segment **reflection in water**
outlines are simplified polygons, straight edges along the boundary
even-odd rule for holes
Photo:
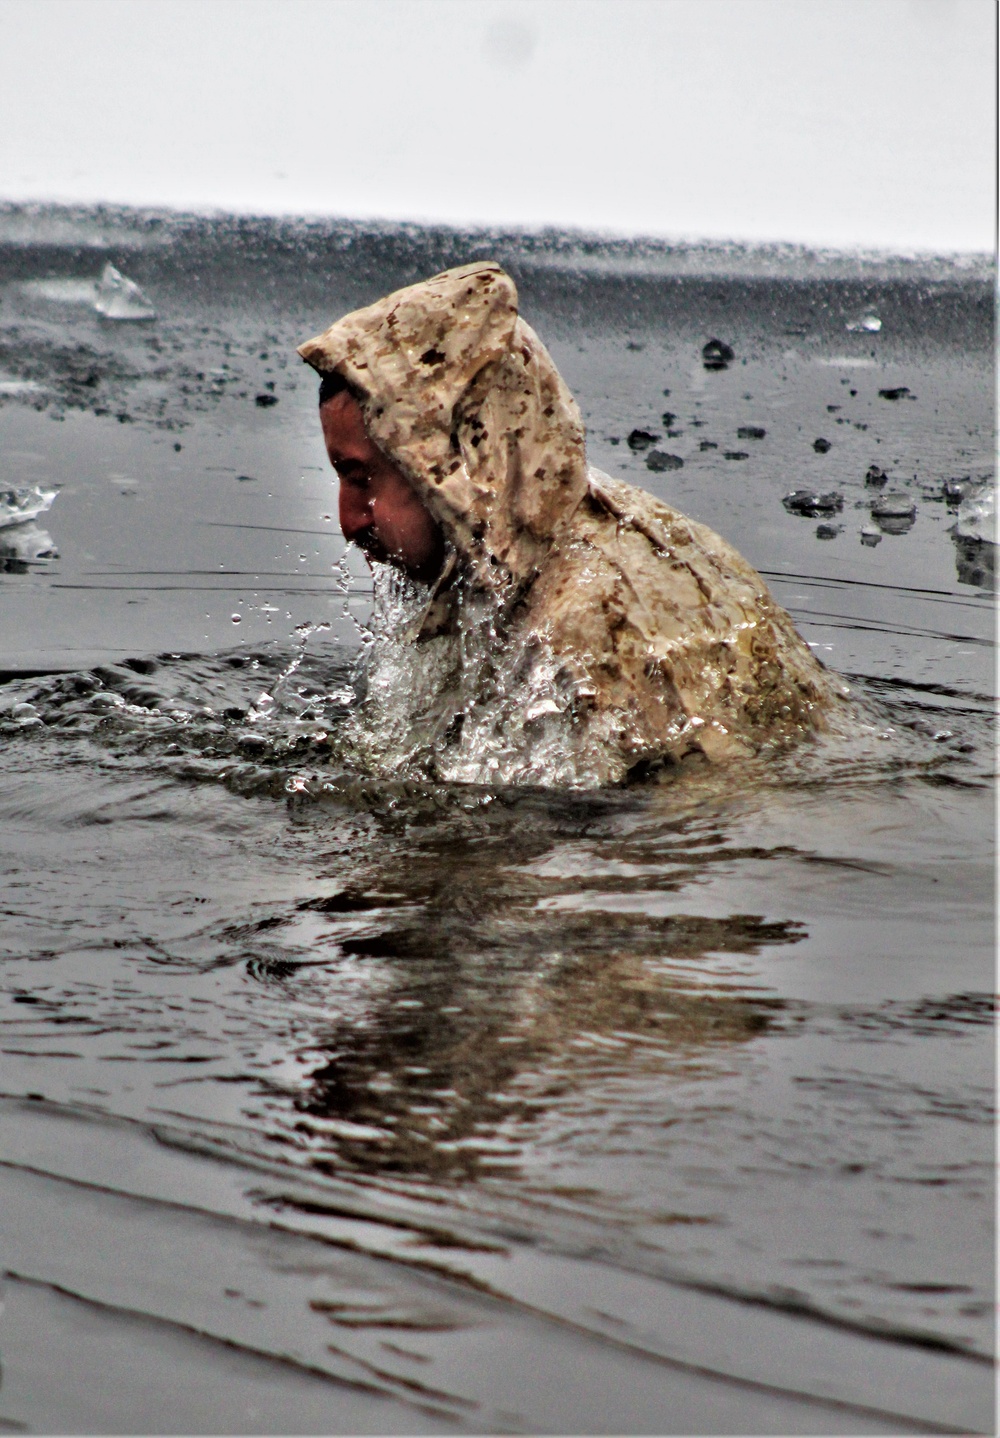
[[[511,893],[513,870],[481,866],[460,895],[441,893],[396,921],[382,909],[382,921],[366,936],[341,941],[341,951],[381,973],[377,999],[361,1023],[347,1016],[315,1036],[328,1055],[313,1071],[306,1091],[297,1101],[298,1131],[321,1150],[333,1144],[337,1158],[319,1158],[320,1166],[353,1165],[442,1178],[510,1171],[518,1156],[518,1134],[568,1093],[629,1075],[691,1073],[713,1052],[761,1033],[779,1002],[707,982],[696,962],[710,952],[753,954],[763,945],[795,943],[802,927],[741,914],[720,920],[694,916],[658,917],[639,912],[541,907]],[[358,906],[357,898],[347,893],[313,906],[331,917]]]
[[[996,589],[996,570],[995,566],[996,546],[987,540],[963,536],[953,532],[952,536],[955,547],[956,568],[959,582],[972,585],[991,592]]]
[[[0,573],[24,574],[35,564],[47,562],[58,557],[54,541],[48,532],[31,522],[0,529]]]
[[[307,1201],[334,1210],[345,1192],[432,1204],[450,1234],[449,1212],[477,1213],[476,1234],[512,1224],[533,1243],[608,1249],[631,1271],[690,1274],[738,1293],[769,1293],[855,1322],[903,1325],[978,1343],[990,1294],[975,1275],[977,1207],[988,1187],[989,1093],[976,1074],[990,1012],[964,913],[982,900],[964,837],[954,863],[942,816],[977,799],[991,742],[966,693],[953,715],[944,692],[885,686],[886,709],[856,734],[737,768],[679,767],[671,782],[588,792],[383,780],[349,767],[336,743],[349,697],[347,654],[258,649],[209,658],[167,655],[5,684],[0,707],[10,899],[3,938],[17,990],[0,1020],[0,1044],[10,1087],[176,1126],[190,1146],[313,1180]],[[864,920],[865,944],[817,958],[828,911]],[[802,999],[818,981],[837,997],[831,1006]],[[912,940],[918,981],[896,950]],[[947,949],[949,913],[963,937]]]

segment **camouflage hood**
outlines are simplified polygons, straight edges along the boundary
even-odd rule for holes
[[[584,429],[576,404],[541,341],[518,314],[515,284],[497,264],[479,263],[454,269],[402,290],[341,319],[297,351],[319,373],[339,372],[360,393],[369,434],[407,477],[479,585],[520,595],[538,573],[560,523],[570,516],[587,490]]]

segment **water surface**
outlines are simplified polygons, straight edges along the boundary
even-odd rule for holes
[[[2,530],[0,708],[2,1216],[6,1311],[0,1327],[2,1424],[44,1432],[822,1432],[993,1431],[992,545],[961,543],[944,481],[987,481],[994,447],[989,282],[952,266],[867,265],[808,256],[574,247],[567,240],[66,215],[5,216],[0,347],[4,483],[58,491],[33,523]],[[761,763],[680,771],[673,782],[605,791],[448,784],[362,767],[347,742],[359,637],[372,603],[365,564],[343,550],[315,417],[315,385],[291,351],[345,308],[479,253],[499,256],[585,411],[592,460],[720,529],[763,571],[823,660],[849,678],[858,700],[858,732]],[[88,298],[107,258],[144,287],[158,318],[131,326],[100,319]],[[913,526],[871,542],[872,463],[918,506]],[[781,500],[802,487],[843,494],[830,539]],[[627,439],[639,427],[684,465],[654,472]],[[736,351],[728,370],[706,371],[700,348],[717,336]]]

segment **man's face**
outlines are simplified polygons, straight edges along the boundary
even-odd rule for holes
[[[368,436],[361,407],[349,393],[343,390],[320,406],[320,416],[327,453],[339,477],[339,522],[345,539],[356,542],[370,558],[394,562],[413,577],[430,584],[438,576],[444,560],[444,535],[404,476]]]

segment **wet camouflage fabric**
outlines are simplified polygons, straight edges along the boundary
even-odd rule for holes
[[[578,713],[600,713],[605,731],[615,734],[625,768],[700,751],[714,760],[737,756],[824,726],[845,691],[819,664],[756,572],[724,539],[645,492],[587,467],[584,428],[577,405],[540,340],[518,314],[515,283],[494,263],[455,268],[348,315],[298,350],[319,373],[340,372],[360,395],[370,435],[408,477],[454,549],[414,640],[438,634],[459,622],[462,586],[494,593],[511,642],[555,656]]]

